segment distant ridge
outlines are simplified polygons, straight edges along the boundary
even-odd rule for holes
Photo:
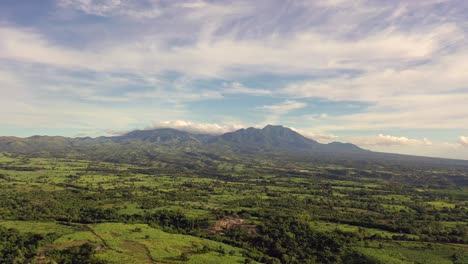
[[[162,143],[166,144],[171,143],[176,143],[199,142],[200,138],[193,134],[184,131],[180,131],[175,129],[169,128],[159,128],[161,129],[147,130],[138,130],[132,131],[121,136],[111,137],[111,139],[115,141],[138,140],[154,143]]]
[[[271,156],[286,157],[305,160],[322,160],[327,162],[351,160],[358,160],[366,162],[388,162],[397,163],[420,162],[428,164],[453,164],[467,166],[468,161],[425,157],[375,152],[363,149],[351,143],[332,142],[327,144],[323,144],[306,137],[291,129],[280,125],[268,125],[263,128],[247,128],[219,135],[196,134],[171,128],[162,128],[147,130],[135,130],[119,136],[89,138],[91,137],[71,138],[56,136],[33,136],[28,138],[8,137],[0,137],[0,152],[6,152],[36,156],[53,157],[74,157],[115,162],[139,163],[143,160],[147,163],[157,159],[162,159],[169,154],[173,158],[182,158],[198,157],[203,160],[202,155],[213,157],[236,155]]]
[[[190,144],[207,145],[213,148],[219,147],[222,148],[228,147],[236,151],[274,150],[280,150],[293,152],[296,151],[315,151],[313,152],[322,151],[327,153],[334,152],[347,152],[354,151],[359,152],[366,151],[353,144],[335,142],[328,144],[322,144],[312,139],[310,139],[289,128],[279,125],[268,125],[261,129],[251,127],[222,134],[217,136],[202,134],[196,134],[169,128],[162,128],[147,130],[138,130],[132,131],[120,136],[107,137],[114,142],[120,142],[141,141],[154,144]]]
[[[307,138],[292,130],[292,129],[277,125],[278,126],[268,125],[262,129],[252,128],[242,129],[232,132],[226,133],[220,136],[221,139],[227,142],[238,144],[242,147],[257,146],[272,148],[296,148],[301,149],[313,147],[319,144],[317,141]]]

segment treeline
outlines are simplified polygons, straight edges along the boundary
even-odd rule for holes
[[[88,243],[81,244],[83,245],[68,248],[61,250],[52,250],[45,252],[45,256],[50,259],[51,259],[60,264],[106,264],[107,262],[100,260],[95,257],[95,253],[97,252],[95,245]]]
[[[463,243],[468,243],[468,225],[462,223],[468,216],[468,212],[462,207],[447,208],[435,210],[428,205],[412,201],[403,203],[413,210],[401,210],[397,212],[388,211],[377,202],[364,197],[357,197],[354,201],[338,199],[334,197],[315,199],[307,198],[303,199],[287,194],[283,194],[278,197],[261,198],[254,195],[229,201],[225,204],[230,208],[245,208],[238,210],[227,210],[218,217],[219,212],[212,212],[213,216],[220,218],[224,216],[246,214],[267,220],[281,211],[292,215],[309,214],[310,219],[330,222],[341,223],[399,233],[404,240],[408,240],[403,235],[416,235],[420,237],[420,241]],[[167,219],[175,218],[173,222],[176,229],[202,228],[207,225],[207,219],[189,219],[186,223],[182,214],[172,215],[166,212],[157,211],[150,217],[145,213],[130,216],[122,215],[119,211],[121,207],[116,207],[104,209],[100,205],[100,201],[110,199],[114,201],[134,201],[141,209],[153,211],[159,207],[171,204],[171,201],[201,201],[207,199],[205,191],[199,190],[196,184],[190,182],[191,191],[185,186],[176,191],[164,192],[138,187],[126,186],[116,189],[108,189],[98,193],[92,192],[81,188],[47,192],[38,190],[20,194],[7,190],[0,191],[0,206],[3,210],[0,216],[4,219],[19,220],[27,220],[56,221],[80,223],[122,222],[155,223],[168,228]],[[461,223],[449,229],[440,224],[441,221],[457,221]],[[133,194],[137,191],[150,192],[151,196],[142,197]],[[359,209],[361,213],[356,213],[355,209]],[[306,212],[314,212],[313,215]]]
[[[259,225],[256,232],[250,232],[245,229],[239,228],[230,228],[225,230],[222,236],[218,234],[208,236],[208,238],[241,247],[248,250],[248,257],[260,262],[270,264],[278,264],[285,263],[296,264],[329,263],[381,263],[357,252],[348,246],[360,238],[355,234],[350,232],[320,232],[311,228],[310,224],[294,217],[288,217],[278,216],[266,221]]]
[[[46,236],[37,234],[27,233],[21,233],[15,229],[8,229],[0,226],[0,263],[6,264],[27,263],[35,257],[36,257],[38,248],[43,245],[47,243],[51,243],[57,237],[53,234],[47,235]]]
[[[105,264],[105,262],[97,259],[93,256],[96,252],[96,246],[88,243],[79,246],[67,248],[62,250],[55,249],[47,250],[44,249],[40,250],[40,248],[51,243],[59,237],[56,234],[52,233],[45,235],[29,233],[21,233],[19,230],[11,228],[8,229],[0,226],[0,263],[5,264],[34,263],[43,263],[42,260],[46,259],[55,261],[53,263],[66,264]]]

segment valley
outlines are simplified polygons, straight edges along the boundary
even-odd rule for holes
[[[43,263],[65,262],[79,255],[85,263],[128,263],[133,260],[142,263],[467,263],[468,259],[468,184],[467,168],[459,161],[452,161],[450,165],[424,163],[417,159],[399,163],[391,159],[378,162],[360,157],[330,161],[326,158],[303,154],[303,150],[292,152],[283,145],[273,155],[268,149],[240,152],[234,149],[210,153],[206,149],[174,144],[172,137],[171,145],[141,140],[117,144],[140,144],[153,151],[151,162],[127,162],[111,162],[91,156],[86,159],[47,152],[30,154],[3,152],[0,157],[0,227],[2,232],[18,234],[35,241],[32,245],[17,249],[24,253],[8,260],[8,247],[1,248],[4,263],[27,260]],[[143,151],[139,148],[127,149],[137,155]],[[342,153],[336,152],[337,157],[349,157],[349,152]],[[108,151],[105,146],[98,146],[95,152]],[[101,157],[107,158],[116,153],[109,152]]]

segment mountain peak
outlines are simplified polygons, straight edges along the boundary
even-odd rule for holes
[[[239,130],[222,135],[221,138],[225,141],[236,144],[237,148],[243,146],[249,148],[253,147],[270,148],[284,148],[288,149],[297,148],[303,149],[318,144],[316,141],[307,138],[294,131],[289,128],[278,125],[268,125],[261,129],[251,127],[246,129]]]
[[[312,139],[307,138],[290,128],[280,125],[273,125],[269,124],[262,128],[256,128],[252,127],[244,128],[218,136],[196,134],[171,128],[160,128],[148,130],[138,130],[132,131],[121,136],[111,137],[113,141],[118,142],[141,141],[150,143],[170,145],[174,144],[178,145],[182,144],[189,145],[202,145],[206,143],[215,144],[220,144],[219,146],[226,146],[226,144],[234,149],[241,150],[249,150],[249,151],[262,149],[267,150],[303,151],[336,152],[344,152],[363,151],[360,148],[352,144],[335,142],[327,144],[322,144]]]
[[[196,136],[186,132],[170,128],[157,128],[159,129],[145,130],[138,130],[132,131],[128,133],[118,137],[114,137],[114,139],[121,140],[139,140],[148,142],[163,143],[189,142],[199,142]]]
[[[281,125],[273,125],[269,124],[267,125],[263,128],[263,130],[278,129],[290,129]]]

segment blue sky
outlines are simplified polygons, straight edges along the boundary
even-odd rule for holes
[[[321,142],[341,141],[354,143],[368,149],[389,152],[468,159],[468,3],[464,1],[420,0],[408,1],[280,0],[194,1],[158,0],[127,1],[123,0],[2,0],[0,7],[0,135],[30,136],[35,135],[94,136],[115,134],[134,129],[171,127],[194,132],[218,134],[249,126],[261,127],[267,124],[283,124]]]

